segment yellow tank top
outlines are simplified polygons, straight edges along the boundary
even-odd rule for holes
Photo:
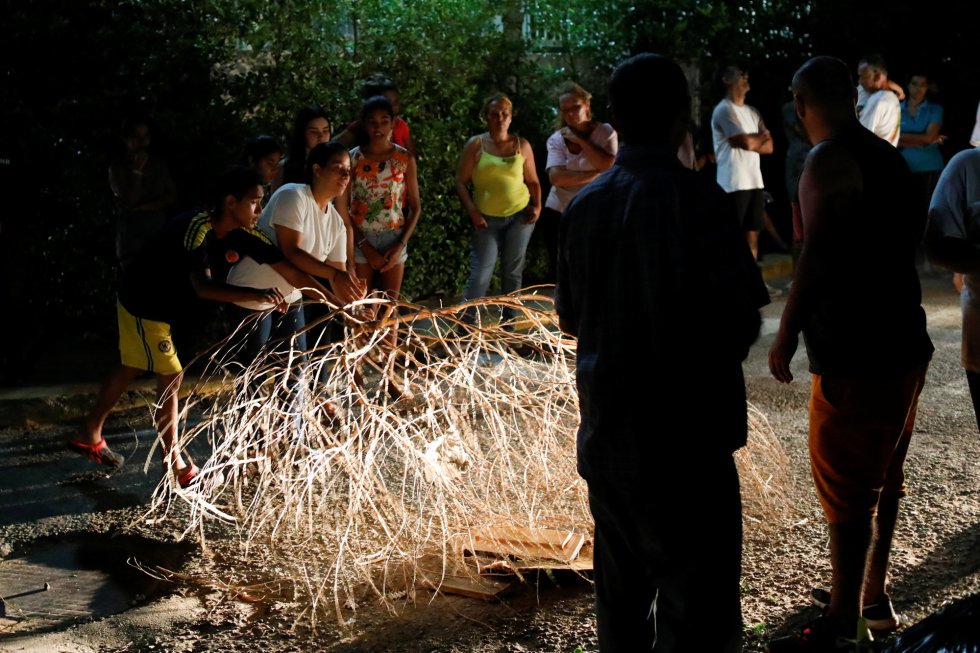
[[[523,166],[524,158],[519,149],[515,155],[502,157],[488,153],[483,146],[483,141],[481,137],[481,149],[479,158],[472,174],[472,179],[474,190],[474,202],[478,210],[485,215],[495,217],[504,217],[512,215],[525,208],[530,200],[530,193],[524,182]]]

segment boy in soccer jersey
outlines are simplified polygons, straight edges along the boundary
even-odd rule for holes
[[[264,181],[256,171],[240,166],[227,169],[217,180],[208,211],[174,218],[152,239],[124,272],[120,284],[117,303],[121,364],[104,383],[94,407],[77,433],[68,440],[68,447],[99,463],[115,468],[123,464],[123,457],[109,448],[101,434],[104,422],[122,394],[142,371],[154,372],[158,381],[154,420],[163,444],[164,473],[173,473],[180,487],[190,486],[200,470],[175,448],[178,408],[178,394],[183,368],[173,345],[171,326],[185,303],[195,295],[203,299],[222,302],[259,301],[280,304],[284,298],[276,288],[251,288],[230,285],[224,282],[231,267],[245,256],[270,265],[290,283],[315,298],[331,296],[322,285],[290,264],[268,238],[254,228],[260,215]]]

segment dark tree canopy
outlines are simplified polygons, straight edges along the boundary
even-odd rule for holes
[[[17,186],[4,189],[3,246],[9,265],[30,264],[30,292],[21,293],[33,314],[79,320],[94,332],[111,331],[115,273],[112,249],[113,205],[106,178],[109,161],[120,152],[119,126],[124,115],[138,108],[154,120],[153,148],[168,161],[181,194],[174,212],[196,206],[209,177],[239,156],[246,139],[265,132],[285,141],[296,108],[313,102],[325,107],[336,130],[355,117],[362,81],[379,72],[397,81],[402,93],[402,109],[420,149],[419,173],[424,213],[413,243],[404,292],[417,299],[439,292],[455,297],[466,273],[468,237],[451,181],[465,138],[483,129],[478,114],[481,99],[495,89],[510,93],[517,111],[513,130],[530,140],[544,167],[544,141],[555,123],[555,88],[573,78],[594,93],[593,110],[605,120],[605,78],[619,60],[638,51],[657,51],[680,60],[698,88],[700,117],[709,113],[719,94],[710,84],[717,66],[734,61],[752,73],[751,100],[778,135],[779,114],[793,69],[813,54],[832,54],[854,64],[864,52],[882,52],[894,78],[902,84],[910,71],[926,69],[940,86],[952,151],[965,147],[980,91],[973,41],[967,33],[977,22],[972,3],[947,0],[930,4],[932,30],[922,28],[921,7],[906,0],[853,3],[848,1],[730,0],[508,0],[492,3],[463,0],[287,0],[201,0],[62,0],[34,3],[5,1],[0,86],[4,149],[17,153]],[[771,186],[781,185],[780,149],[764,171]],[[543,256],[531,254],[530,277]]]

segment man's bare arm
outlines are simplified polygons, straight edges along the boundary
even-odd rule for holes
[[[735,148],[748,150],[762,154],[771,154],[773,151],[773,142],[769,130],[753,134],[740,134],[732,136],[728,138],[729,143]]]
[[[790,369],[790,364],[798,346],[799,335],[809,317],[812,290],[832,265],[836,238],[833,234],[835,216],[848,215],[849,205],[862,185],[861,172],[853,158],[844,148],[825,143],[815,147],[810,154],[799,183],[799,194],[804,234],[803,248],[795,268],[794,278],[776,337],[769,353],[769,365],[772,375],[781,382],[788,383],[793,379]]]

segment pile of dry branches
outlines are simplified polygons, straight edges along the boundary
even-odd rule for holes
[[[383,599],[412,595],[415,587],[470,568],[460,544],[472,528],[498,524],[592,533],[586,489],[575,468],[575,439],[578,411],[574,380],[575,343],[557,331],[551,299],[543,294],[490,298],[437,310],[402,304],[384,324],[356,325],[348,318],[347,337],[339,342],[310,342],[312,352],[269,353],[236,370],[230,340],[211,357],[214,374],[234,372],[233,392],[188,401],[183,415],[204,413],[204,419],[183,429],[179,446],[210,450],[199,483],[185,491],[166,478],[156,489],[150,510],[152,521],[180,519],[184,535],[207,532],[213,523],[225,524],[236,532],[243,566],[274,551],[280,577],[303,589],[306,612],[313,620],[328,604],[343,622],[343,612],[372,594]],[[783,455],[762,414],[752,412],[749,449],[738,456],[747,508],[752,519],[765,520],[778,513]],[[400,346],[392,351],[385,336],[397,327]],[[308,327],[311,339],[322,324]],[[512,317],[497,321],[502,308]],[[468,309],[476,320],[462,319]]]

